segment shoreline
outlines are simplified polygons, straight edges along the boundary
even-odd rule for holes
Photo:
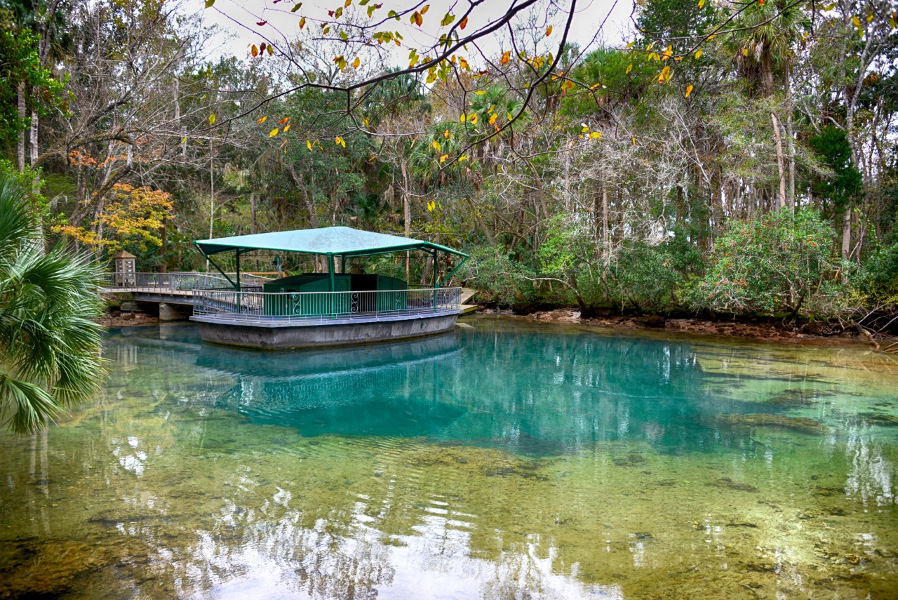
[[[658,315],[644,316],[606,316],[583,319],[577,309],[555,309],[538,311],[525,315],[516,314],[512,311],[492,308],[481,308],[476,314],[545,323],[569,324],[602,327],[620,330],[639,330],[707,336],[718,336],[726,338],[789,344],[804,344],[825,346],[840,345],[859,345],[875,350],[869,340],[858,332],[847,330],[827,334],[813,333],[809,327],[771,322],[717,321],[705,318],[666,318]],[[880,348],[885,348],[898,341],[897,337],[879,335]]]
[[[517,314],[510,310],[491,308],[482,308],[471,314],[542,323],[568,324],[601,327],[625,331],[650,331],[705,336],[710,336],[775,343],[829,346],[836,345],[860,345],[875,350],[870,341],[858,332],[846,330],[827,335],[807,331],[807,327],[770,322],[720,321],[703,318],[667,318],[660,316],[607,316],[583,319],[577,309],[556,309],[536,311],[526,315]],[[149,312],[109,312],[99,319],[99,323],[106,329],[160,324],[159,317]],[[897,342],[898,338],[879,335],[880,348],[886,348]]]

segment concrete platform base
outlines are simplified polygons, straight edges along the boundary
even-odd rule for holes
[[[163,302],[158,305],[159,315],[160,321],[170,321],[185,320],[189,318],[192,307],[184,307],[179,305],[175,305]]]
[[[458,316],[457,312],[442,312],[430,315],[416,315],[374,320],[354,319],[328,322],[316,321],[305,323],[275,321],[240,321],[214,316],[194,316],[190,319],[197,323],[200,336],[204,342],[229,346],[264,349],[282,349],[365,344],[433,335],[453,330]]]

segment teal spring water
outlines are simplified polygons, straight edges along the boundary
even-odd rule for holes
[[[898,364],[861,347],[780,346],[654,334],[628,334],[580,326],[538,325],[518,320],[473,318],[450,335],[394,344],[316,351],[264,353],[203,346],[190,325],[137,328],[109,333],[105,347],[111,373],[99,396],[36,437],[0,434],[0,597],[123,598],[741,598],[792,597],[889,598],[898,596],[898,517],[895,464],[898,459]]]

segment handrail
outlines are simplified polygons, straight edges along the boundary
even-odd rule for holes
[[[255,322],[330,321],[335,319],[346,320],[361,319],[370,320],[441,313],[456,313],[460,310],[461,288],[457,287],[400,290],[321,292],[270,292],[219,290],[194,290],[194,316],[206,321],[210,317],[228,321]]]
[[[232,289],[229,281],[220,275],[201,272],[171,272],[167,273],[149,272],[121,273],[103,273],[101,280],[101,287],[108,289],[155,290],[192,291],[198,289]],[[251,289],[260,289],[262,285],[271,279],[248,273],[241,273],[241,286]]]

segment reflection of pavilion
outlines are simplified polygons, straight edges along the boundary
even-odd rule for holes
[[[226,373],[237,378],[237,384],[220,398],[219,406],[242,414],[257,422],[295,427],[306,436],[327,433],[354,435],[421,436],[438,432],[465,412],[463,407],[439,401],[433,372],[458,369],[461,351],[456,333],[441,336],[375,346],[310,350],[280,353],[248,354],[244,351],[204,345],[197,359],[198,366]]]

